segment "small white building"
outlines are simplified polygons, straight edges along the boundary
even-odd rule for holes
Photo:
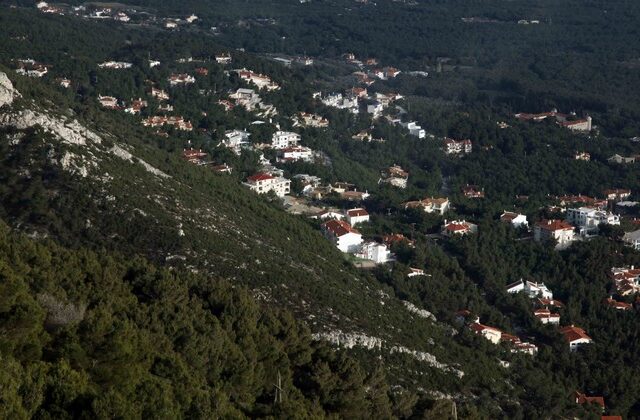
[[[393,260],[393,256],[385,244],[374,242],[366,242],[361,245],[360,250],[356,254],[357,257],[375,262],[377,264],[382,264]]]
[[[426,132],[421,126],[416,123],[418,122],[412,121],[414,122],[401,123],[402,126],[408,130],[410,135],[417,137],[420,139],[422,139],[426,137]]]
[[[321,227],[324,234],[327,238],[333,241],[339,250],[345,253],[356,253],[360,250],[360,246],[362,243],[362,237],[360,233],[352,228],[350,224],[341,220],[329,220],[322,225]]]
[[[534,311],[534,315],[541,323],[546,324],[559,325],[560,321],[560,315],[556,313],[552,313],[549,309],[538,309]]]
[[[523,292],[530,298],[534,298],[539,297],[549,299],[553,299],[553,294],[547,287],[544,283],[540,283],[528,281],[522,279],[518,281],[507,286],[507,293],[511,293],[510,294]]]
[[[273,134],[272,139],[272,147],[275,149],[283,149],[296,146],[300,142],[301,138],[300,134],[292,132],[282,131],[278,131]]]
[[[620,218],[618,216],[606,211],[591,207],[581,207],[577,208],[568,208],[566,214],[566,220],[578,227],[580,234],[584,236],[597,233],[601,224],[618,225],[620,224]]]
[[[405,209],[412,208],[418,208],[422,210],[427,213],[437,213],[442,215],[449,210],[450,206],[450,202],[448,198],[440,198],[428,197],[424,199],[419,201],[410,201],[403,204]]]
[[[502,331],[496,328],[484,325],[478,322],[473,322],[475,323],[470,324],[469,328],[477,334],[482,336],[494,344],[499,344],[502,336]]]
[[[279,197],[284,197],[285,195],[290,193],[290,187],[291,181],[282,177],[275,177],[266,173],[259,173],[247,178],[247,182],[243,184],[259,194],[264,194],[272,191]]]
[[[472,141],[468,139],[458,141],[453,139],[445,138],[445,152],[448,154],[467,154],[472,152]]]
[[[375,118],[379,117],[382,113],[384,111],[384,107],[382,103],[377,101],[373,103],[368,105],[367,106],[367,113],[372,114],[372,117]]]
[[[367,222],[369,221],[369,215],[365,208],[355,208],[353,209],[347,210],[345,214],[347,222],[351,224],[351,226],[355,226],[357,224]]]
[[[626,244],[637,250],[640,250],[640,230],[635,230],[637,231],[629,232],[625,233],[625,234],[622,239],[625,243]]]
[[[229,130],[225,132],[225,138],[221,141],[222,145],[233,150],[236,154],[240,154],[240,148],[244,145],[249,144],[249,140],[250,134],[245,130],[239,130]]]
[[[516,228],[528,228],[529,224],[526,216],[518,213],[510,212],[505,211],[500,217],[501,222],[509,223]]]
[[[293,147],[288,147],[284,149],[280,149],[279,158],[277,159],[281,162],[292,162],[300,160],[307,162],[311,162],[313,159],[313,150],[307,147],[299,146]]]

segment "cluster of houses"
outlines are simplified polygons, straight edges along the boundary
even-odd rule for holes
[[[118,61],[107,61],[102,63],[98,64],[98,68],[103,69],[116,69],[114,70],[128,69],[132,68],[133,64],[128,62]]]
[[[535,344],[525,341],[514,335],[506,333],[498,328],[480,323],[479,317],[473,315],[471,311],[464,309],[456,312],[456,318],[458,322],[464,325],[471,331],[496,345],[503,343],[510,348],[510,351],[514,353],[521,353],[530,355],[534,355],[538,352],[538,348]]]
[[[17,65],[16,73],[30,77],[40,78],[49,72],[47,66],[32,59],[19,59],[15,61]]]
[[[353,53],[347,53],[343,55],[344,59],[349,63],[357,66],[361,68],[366,68],[365,71],[360,71],[353,74],[359,77],[360,81],[369,85],[372,84],[374,79],[386,80],[397,77],[402,72],[394,67],[386,66],[388,67],[380,67],[377,59],[373,58],[369,58],[362,60],[358,59]]]
[[[191,148],[183,150],[183,158],[188,162],[195,165],[202,166],[208,166],[214,173],[227,174],[232,174],[232,167],[225,163],[220,164],[216,164],[207,160],[208,154],[200,149],[196,150],[196,149]]]
[[[270,117],[277,114],[276,108],[270,104],[264,103],[259,95],[253,89],[239,88],[228,97],[234,102],[230,107],[228,101],[221,101],[220,104],[228,111],[234,108],[233,106],[241,106],[249,112],[256,112],[259,117]]]
[[[365,208],[354,208],[345,211],[343,214],[334,212],[323,212],[316,217],[323,220],[329,219],[321,225],[321,229],[326,238],[335,244],[336,247],[343,253],[351,254],[360,259],[371,261],[376,264],[382,264],[395,260],[392,254],[389,250],[387,244],[373,241],[367,241],[363,240],[361,233],[354,229],[355,225],[369,221],[369,215]]]
[[[171,126],[179,130],[186,131],[193,131],[193,124],[189,121],[185,121],[182,116],[150,116],[142,121],[142,124],[147,127],[157,128],[162,127],[166,125]]]
[[[560,308],[565,305],[553,299],[553,294],[544,283],[539,283],[521,279],[521,280],[507,286],[506,291],[511,294],[522,293],[531,299],[536,300],[537,304],[533,314],[542,324],[550,324],[558,326],[560,322],[560,314],[551,312],[552,308]],[[570,351],[577,351],[582,345],[594,343],[592,339],[582,328],[572,325],[559,328],[560,333],[569,347]]]
[[[640,269],[636,269],[633,265],[629,267],[615,267],[611,268],[611,276],[614,282],[614,290],[616,294],[623,297],[633,295],[640,292]]]
[[[369,114],[375,119],[381,117],[385,109],[386,109],[397,100],[402,99],[402,96],[396,93],[391,93],[385,94],[381,93],[369,94],[366,87],[354,87],[345,94],[341,93],[333,93],[325,95],[319,92],[313,95],[315,99],[319,99],[325,106],[346,110],[354,114],[358,114],[362,110]]]
[[[582,119],[576,118],[575,114],[564,114],[560,113],[556,110],[551,110],[553,111],[536,114],[522,113],[515,114],[515,118],[516,118],[522,121],[529,121],[538,122],[546,120],[548,118],[554,118],[557,124],[561,126],[577,132],[590,132],[592,129],[592,118],[588,116]]]
[[[319,115],[311,113],[301,112],[294,118],[294,126],[312,127],[317,128],[325,128],[329,126],[329,121]]]
[[[468,139],[462,140],[457,140],[449,138],[445,138],[444,143],[444,149],[446,154],[453,155],[457,155],[468,154],[472,152],[472,141]]]
[[[148,25],[159,23],[166,29],[175,29],[182,25],[192,24],[198,20],[197,16],[192,14],[184,18],[159,18],[149,13],[147,9],[143,12],[139,9],[115,3],[86,3],[76,6],[70,6],[63,3],[49,4],[43,1],[36,3],[36,7],[41,13],[76,16],[83,18],[101,20],[110,20],[122,23],[128,23],[134,18],[136,23]]]
[[[381,184],[385,184],[393,186],[399,188],[404,189],[407,187],[407,183],[409,175],[409,173],[397,165],[394,165],[384,169],[381,173],[381,177],[378,182]]]
[[[262,74],[256,73],[250,70],[244,69],[239,69],[233,70],[241,79],[248,83],[255,85],[259,90],[264,89],[270,91],[279,90],[280,86],[276,83],[268,76]]]

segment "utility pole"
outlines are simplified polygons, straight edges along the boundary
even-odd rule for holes
[[[283,390],[282,392],[281,379],[281,375],[279,370],[278,369],[277,380],[277,384],[274,384],[275,388],[275,391],[274,404],[278,404],[282,402],[283,397],[282,396]]]

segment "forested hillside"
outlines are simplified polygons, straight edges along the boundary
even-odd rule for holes
[[[259,306],[245,289],[236,287],[221,279],[191,274],[187,271],[160,269],[141,258],[126,259],[119,255],[61,248],[50,241],[39,243],[14,234],[3,223],[1,229],[0,260],[2,283],[0,287],[0,347],[2,363],[0,416],[4,418],[160,418],[317,417],[392,416],[389,390],[379,369],[364,369],[349,356],[330,350],[326,345],[312,341],[309,331],[288,313]]]
[[[128,1],[122,4],[83,3],[39,5],[23,0],[0,6],[0,321],[0,357],[8,366],[0,375],[0,417],[237,418],[600,418],[601,414],[640,417],[640,348],[637,343],[640,284],[640,252],[623,239],[640,227],[640,168],[639,47],[635,39],[639,5],[621,1],[502,1],[487,3],[416,1]],[[366,244],[384,246],[389,258],[377,264],[363,253],[341,253],[321,217],[326,213],[350,221],[350,209],[368,215],[355,229]],[[291,180],[288,194],[257,194],[249,181],[256,176]],[[538,236],[550,219],[572,233],[570,243]],[[581,207],[606,220],[589,230],[568,216]],[[271,144],[279,132],[299,134],[299,145],[280,150]],[[572,347],[562,330],[579,326],[591,341]],[[521,280],[552,296],[511,292],[511,286]],[[589,129],[573,129],[571,124],[589,116]],[[468,142],[469,150],[449,151],[451,143]],[[391,168],[400,173],[399,184],[387,183]],[[285,152],[312,154],[310,159],[286,158]],[[229,145],[233,135],[245,136],[241,146]],[[612,270],[617,267],[626,276],[622,286]],[[303,116],[315,118],[316,125],[300,122]],[[516,216],[527,221],[522,225],[508,222]],[[446,201],[443,211],[427,207]],[[472,226],[461,235],[458,226]]]

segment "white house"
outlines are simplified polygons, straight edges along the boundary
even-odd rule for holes
[[[469,328],[477,334],[481,335],[488,340],[494,344],[498,344],[500,342],[502,335],[502,331],[496,328],[487,326],[482,324],[478,322],[475,322],[470,324]]]
[[[561,328],[559,331],[563,336],[565,340],[569,345],[570,351],[576,351],[580,346],[593,343],[592,338],[581,328],[571,325]]]
[[[544,283],[540,283],[528,281],[522,279],[518,281],[507,286],[507,293],[511,293],[510,294],[523,292],[530,298],[534,298],[539,297],[549,299],[553,299],[553,293],[548,289]]]
[[[377,101],[367,106],[367,113],[372,114],[373,118],[376,118],[381,115],[384,110],[384,105],[380,102]]]
[[[401,123],[401,125],[409,131],[410,135],[417,137],[420,139],[425,138],[426,134],[426,131],[419,125],[415,121],[413,122]]]
[[[272,139],[272,147],[275,149],[284,149],[290,147],[297,146],[298,142],[301,140],[301,136],[297,133],[284,131],[278,131],[273,134]]]
[[[183,74],[172,74],[168,79],[170,86],[185,85],[195,83],[195,78],[192,76],[187,74],[181,73]]]
[[[625,234],[622,239],[627,245],[632,247],[637,250],[640,250],[640,230],[635,230],[637,231],[629,232],[625,233]]]
[[[453,139],[445,138],[445,152],[448,154],[467,154],[472,152],[472,141],[468,139],[458,141]]]
[[[597,227],[601,224],[620,225],[620,217],[609,212],[590,207],[580,207],[578,208],[568,208],[566,214],[566,220],[578,227],[581,235],[587,235],[599,232]]]
[[[467,234],[477,233],[477,225],[471,223],[464,220],[460,221],[459,220],[455,221],[447,222],[445,219],[444,225],[442,229],[442,234],[451,237],[457,235],[463,236]]]
[[[236,154],[240,154],[240,149],[244,144],[249,144],[249,140],[250,134],[245,130],[239,130],[229,130],[225,132],[225,137],[222,141],[223,145],[233,150]]]
[[[549,309],[538,309],[534,311],[534,315],[540,322],[544,324],[548,324],[559,325],[560,321],[560,315],[556,313],[552,313]]]
[[[313,150],[307,147],[299,146],[289,147],[280,150],[280,155],[278,159],[281,162],[291,162],[301,160],[307,162],[312,161],[313,157]]]
[[[370,260],[378,264],[382,264],[393,260],[393,256],[385,244],[374,242],[366,242],[361,245],[360,250],[356,254],[356,256],[363,259]]]
[[[556,241],[558,249],[568,246],[575,238],[574,227],[565,221],[555,219],[549,220],[544,219],[535,224],[534,230],[534,240],[539,242],[542,241],[552,240]]]
[[[291,181],[282,177],[275,177],[266,173],[259,173],[247,178],[247,182],[243,184],[259,194],[264,194],[272,191],[279,197],[283,197],[290,192],[290,187]]]
[[[516,228],[522,228],[520,227],[528,228],[528,223],[527,218],[525,215],[517,213],[504,211],[500,218],[501,222],[509,223]]]
[[[310,217],[314,219],[325,220],[329,220],[333,219],[337,220],[341,220],[345,217],[343,214],[336,211],[330,210],[324,210]]]
[[[369,215],[365,208],[355,208],[353,209],[347,210],[345,214],[347,222],[354,226],[359,223],[368,222],[369,220]]]
[[[429,213],[437,213],[441,215],[448,211],[450,207],[450,203],[448,198],[440,198],[428,197],[424,199],[419,201],[410,201],[403,204],[405,209],[412,208],[421,208],[424,212]]]
[[[358,252],[362,243],[362,235],[351,227],[347,222],[340,220],[329,220],[321,226],[323,232],[326,237],[333,241],[339,250],[345,253],[354,253]]]
[[[407,275],[408,278],[410,278],[418,276],[426,276],[426,275],[423,269],[415,268],[411,267],[409,268],[409,272]]]

